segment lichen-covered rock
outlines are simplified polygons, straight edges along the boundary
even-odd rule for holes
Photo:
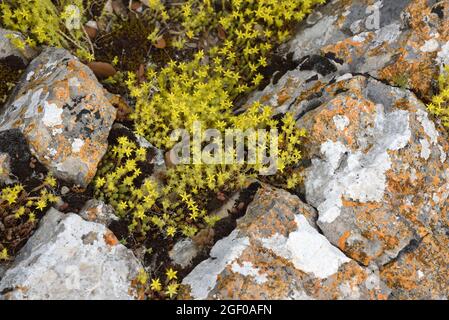
[[[381,277],[393,290],[391,296],[392,299],[408,300],[413,299],[427,300],[432,299],[440,299],[445,300],[449,299],[449,239],[448,235],[439,234],[435,235],[429,234],[423,238],[421,242],[416,244],[407,251],[400,255],[398,259],[388,264],[381,269]]]
[[[179,241],[174,245],[172,249],[169,253],[169,256],[175,266],[178,266],[184,269],[190,266],[194,258],[196,258],[201,251],[198,245],[190,238],[186,238]]]
[[[93,199],[87,202],[81,210],[79,214],[81,217],[87,221],[99,223],[105,225],[107,228],[113,221],[117,221],[120,219],[116,215],[113,207],[101,201]]]
[[[6,153],[1,153],[0,151],[0,184],[10,184],[14,181],[10,179],[11,174],[10,161],[10,156]]]
[[[8,58],[15,57],[21,60],[24,65],[28,64],[29,60],[33,59],[36,56],[37,52],[29,47],[30,46],[25,46],[24,50],[20,50],[14,46],[14,44],[10,41],[16,38],[21,39],[23,42],[25,39],[20,33],[0,28],[0,61]]]
[[[322,96],[322,105],[306,114],[298,122],[298,126],[308,129],[309,135],[305,148],[312,163],[305,173],[306,200],[318,210],[319,218],[317,222],[326,237],[350,257],[365,265],[374,262],[380,266],[393,259],[413,241],[419,241],[426,235],[447,226],[448,222],[447,210],[449,190],[448,178],[449,170],[447,155],[449,148],[446,135],[439,132],[428,116],[425,106],[411,92],[383,84],[375,80],[360,76],[328,86]]]
[[[97,166],[107,149],[107,137],[116,116],[116,110],[105,97],[104,90],[98,82],[90,69],[81,63],[64,49],[47,48],[36,59],[31,62],[9,100],[0,113],[0,131],[16,128],[21,130],[25,136],[32,152],[38,160],[59,178],[84,186],[88,184],[95,175]]]
[[[302,114],[317,105],[301,102],[307,97],[306,92],[311,88],[318,88],[354,74],[367,74],[395,86],[406,87],[417,93],[420,98],[428,99],[434,94],[437,87],[435,82],[443,66],[449,62],[449,1],[405,0],[385,1],[363,0],[328,1],[325,6],[318,8],[311,19],[303,23],[292,40],[283,46],[280,53],[293,60],[288,63],[298,67],[287,72],[281,77],[282,72],[274,77],[271,84],[262,91],[253,94],[253,99],[259,99],[277,108],[279,112],[284,112],[295,105],[298,112]]]
[[[63,299],[74,299],[78,300],[91,299],[135,299],[135,293],[132,287],[132,282],[142,267],[131,251],[119,243],[111,231],[100,224],[85,221],[77,215],[73,214],[64,215],[52,208],[41,221],[38,229],[18,255],[13,265],[6,272],[0,282],[0,298],[7,299],[28,299],[32,300]]]
[[[364,268],[346,256],[336,247],[331,244],[316,228],[314,222],[316,214],[314,209],[304,204],[296,197],[284,191],[266,187],[259,190],[252,204],[248,207],[246,215],[238,221],[238,226],[228,237],[217,242],[210,254],[211,258],[199,264],[182,282],[190,288],[190,296],[195,299],[379,299],[388,297],[389,291],[380,280],[376,269]]]

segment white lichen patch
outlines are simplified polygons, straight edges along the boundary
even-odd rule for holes
[[[234,273],[237,273],[242,275],[246,277],[253,277],[255,282],[260,285],[265,283],[268,281],[267,276],[266,274],[261,274],[259,269],[253,266],[254,265],[250,262],[246,261],[240,265],[239,263],[235,262],[232,264],[231,269]]]
[[[239,230],[234,230],[228,237],[217,242],[211,251],[209,259],[204,261],[197,266],[188,276],[184,278],[182,283],[191,287],[191,296],[195,299],[206,299],[211,291],[215,286],[217,281],[217,276],[229,265],[241,256],[242,252],[249,246],[249,238],[239,236]]]
[[[262,239],[262,243],[264,247],[272,251],[279,256],[291,261],[297,269],[307,273],[311,273],[318,278],[324,279],[338,272],[342,264],[352,261],[347,257],[338,249],[331,244],[328,240],[309,224],[306,218],[302,214],[295,215],[295,221],[297,225],[297,230],[289,234],[288,238],[278,234],[266,239]]]
[[[77,138],[72,142],[72,152],[77,153],[79,153],[84,145],[85,144],[84,140]]]
[[[449,64],[449,41],[442,46],[440,51],[439,52],[436,60],[440,67],[440,72],[443,72],[444,68],[444,66],[448,66]]]
[[[429,53],[434,52],[438,50],[440,46],[438,41],[435,39],[430,39],[425,42],[423,46],[421,46],[420,50],[425,53]]]
[[[31,79],[35,73],[34,71],[30,71],[27,75],[26,77],[26,81],[30,81]]]
[[[434,123],[430,120],[427,113],[423,110],[419,109],[416,113],[418,121],[420,122],[426,134],[430,139],[430,140],[433,145],[437,145],[438,144],[438,140],[439,134],[436,128]]]
[[[322,158],[318,159],[312,159],[312,166],[308,171],[306,179],[306,195],[309,202],[319,210],[319,223],[332,223],[338,218],[341,212],[343,198],[363,203],[382,201],[387,183],[386,173],[391,167],[391,161],[388,151],[400,150],[408,144],[411,137],[408,112],[401,110],[386,114],[382,105],[378,105],[374,128],[365,132],[360,132],[360,143],[365,144],[367,138],[372,145],[368,151],[362,150],[354,151],[339,141],[335,142],[329,140],[323,143],[321,147]],[[366,137],[367,132],[370,136]]]
[[[421,151],[420,155],[422,159],[428,160],[431,154],[431,151],[429,142],[425,139],[420,139],[421,147]]]
[[[53,103],[49,103],[46,101],[44,101],[44,115],[42,119],[42,121],[46,127],[51,127],[63,124],[62,123],[62,117],[63,109],[58,107],[57,105]]]
[[[77,87],[81,86],[81,84],[78,78],[74,77],[70,78],[69,78],[68,82],[70,87]]]
[[[436,146],[440,153],[440,160],[443,164],[446,161],[447,155],[443,148],[438,142],[439,135],[438,131],[435,126],[434,122],[429,119],[428,115],[426,111],[419,109],[416,114],[418,119],[423,128],[424,132],[427,136],[430,142],[426,139],[420,139],[421,147],[421,157],[426,160],[428,160],[431,154],[430,146]]]
[[[345,116],[337,115],[333,117],[333,120],[336,127],[339,131],[343,131],[350,123],[349,119]]]

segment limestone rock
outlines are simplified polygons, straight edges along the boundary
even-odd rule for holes
[[[449,5],[448,1],[406,0],[384,1],[358,0],[342,0],[330,1],[324,6],[317,8],[313,15],[317,18],[311,21],[302,23],[293,39],[280,49],[280,54],[290,58],[290,64],[298,66],[292,70],[283,70],[272,79],[272,83],[263,90],[253,94],[253,100],[257,99],[277,108],[280,113],[289,110],[302,114],[317,105],[301,102],[308,97],[306,93],[310,88],[317,88],[359,74],[366,74],[395,86],[409,88],[421,98],[429,99],[435,92],[437,87],[435,82],[443,66],[449,62]]]
[[[440,234],[435,235],[429,234],[423,238],[420,243],[416,243],[413,247],[401,254],[399,258],[382,268],[381,273],[381,277],[393,290],[391,296],[392,299],[408,300],[413,299],[427,300],[432,299],[445,300],[449,299],[449,274],[448,270],[449,252],[449,236]]]
[[[18,38],[24,41],[24,37],[20,33],[0,28],[0,61],[9,58],[14,57],[20,59],[23,65],[27,65],[30,60],[34,58],[37,54],[37,52],[26,45],[24,50],[20,50],[11,43],[11,39]]]
[[[0,151],[0,184],[10,184],[14,181],[10,179],[11,174],[10,161],[10,156],[6,153],[1,153]]]
[[[178,266],[184,269],[190,266],[194,258],[198,256],[200,249],[192,239],[188,238],[187,239],[183,239],[177,242],[169,253],[170,258],[174,265]]]
[[[113,221],[117,221],[120,219],[116,215],[114,210],[112,206],[108,205],[101,201],[93,199],[87,202],[81,210],[79,214],[81,217],[87,221],[99,223],[105,225],[107,228]]]
[[[32,300],[63,299],[85,300],[90,299],[112,299],[127,300],[136,298],[131,284],[142,267],[131,251],[121,245],[110,231],[102,225],[85,221],[77,215],[73,214],[64,215],[52,208],[41,221],[38,229],[18,255],[12,267],[5,274],[0,283],[1,299],[28,299]]]
[[[195,299],[377,299],[387,297],[389,292],[380,280],[377,270],[360,267],[357,263],[346,256],[326,239],[314,226],[315,213],[313,209],[285,191],[268,188],[260,188],[252,204],[248,207],[246,215],[238,221],[238,226],[228,237],[217,242],[210,254],[211,258],[201,263],[183,280],[183,284],[190,286],[190,296]]]
[[[116,115],[116,110],[105,97],[104,90],[88,67],[82,64],[64,49],[48,48],[43,51],[41,55],[31,62],[9,100],[0,113],[0,131],[16,128],[22,131],[33,153],[37,159],[59,178],[84,186],[88,184],[95,175],[97,166],[107,149],[107,138]]]
[[[374,262],[380,266],[395,258],[411,241],[418,241],[427,234],[439,230],[447,225],[448,217],[446,211],[449,186],[448,181],[449,168],[447,158],[449,147],[446,135],[438,130],[429,118],[424,105],[409,91],[388,86],[370,78],[356,77],[327,87],[322,97],[323,105],[307,113],[298,122],[298,126],[305,128],[310,133],[305,148],[312,163],[305,173],[305,188],[307,202],[318,209],[319,218],[317,222],[326,237],[350,257],[365,265]]]

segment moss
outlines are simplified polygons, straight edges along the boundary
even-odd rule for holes
[[[119,62],[117,66],[120,70],[127,71],[136,71],[139,69],[140,65],[145,63],[149,52],[151,48],[151,45],[147,39],[148,33],[148,26],[144,20],[131,15],[127,21],[122,21],[115,26],[113,32],[96,42],[96,45],[100,48],[96,50],[96,56],[97,60],[112,63],[115,57],[118,57]]]

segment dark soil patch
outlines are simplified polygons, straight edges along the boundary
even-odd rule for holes
[[[14,86],[19,80],[23,72],[26,67],[22,60],[18,57],[14,56],[10,56],[0,60],[0,112],[4,103],[5,103]]]
[[[9,155],[11,171],[10,178],[16,180],[22,184],[26,192],[30,192],[41,184],[47,173],[46,168],[42,165],[31,155],[25,139],[21,132],[15,128],[7,131],[0,132],[0,153],[5,153]],[[42,218],[46,211],[35,210],[36,221],[29,221],[28,217],[23,217],[19,219],[15,218],[14,213],[6,202],[0,206],[0,250],[6,247],[10,256],[14,256],[23,246],[34,231],[40,219]],[[0,190],[7,186],[0,184]]]

